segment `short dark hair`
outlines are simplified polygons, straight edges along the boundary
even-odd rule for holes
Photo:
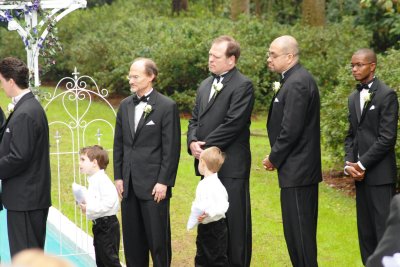
[[[16,58],[11,57],[7,57],[0,61],[0,73],[8,82],[11,78],[15,82],[20,89],[25,89],[29,87],[29,70],[25,63],[21,60]]]
[[[85,155],[91,160],[89,161],[97,160],[98,165],[100,169],[106,169],[109,163],[109,159],[107,151],[103,149],[104,148],[98,145],[93,145],[95,146],[88,146],[81,149],[80,152],[81,155]]]
[[[225,53],[225,56],[228,58],[232,56],[235,56],[235,62],[236,64],[240,56],[240,45],[233,37],[226,35],[222,35],[213,40],[212,44],[224,42],[227,42],[227,49]]]
[[[373,49],[367,48],[363,48],[358,50],[352,55],[364,55],[367,59],[369,61],[377,64],[377,58],[376,54]]]
[[[158,75],[158,69],[156,64],[152,59],[141,57],[137,58],[132,62],[134,63],[139,61],[143,61],[144,63],[145,71],[148,76],[154,75],[154,77],[153,81],[155,81]]]

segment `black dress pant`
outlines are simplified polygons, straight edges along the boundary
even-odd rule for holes
[[[120,227],[119,222],[116,215],[99,218],[93,221],[92,231],[94,236],[93,243],[95,249],[96,263],[97,267],[121,267],[119,256],[120,234]]]
[[[170,266],[172,253],[171,246],[171,236],[169,210],[170,199],[165,199],[158,203],[153,200],[144,200],[137,198],[131,184],[128,196],[121,201],[123,239],[125,256],[127,267],[149,267],[149,251],[150,251],[154,267],[166,267]]]
[[[227,267],[229,266],[227,254],[228,238],[228,234],[225,219],[220,219],[220,220],[206,224],[198,224],[198,233],[196,241],[196,246],[197,248],[195,260],[195,267]]]
[[[293,267],[317,267],[317,244],[316,239],[318,211],[318,184],[308,186],[288,188],[281,188],[281,204],[284,234],[288,250]]]
[[[28,211],[17,211],[7,210],[7,222],[10,251],[11,257],[12,257],[19,252],[25,249],[32,248],[37,248],[44,249],[46,233],[46,224],[48,213],[49,208],[45,208],[47,209],[43,209]]]
[[[228,251],[229,267],[246,267],[250,266],[252,247],[252,234],[251,211],[249,185],[249,179],[226,178],[219,177],[226,189],[228,194],[229,207],[226,215],[226,219],[228,231]]]
[[[356,198],[357,220],[359,243],[361,256],[364,266],[369,256],[372,255],[384,233],[386,226],[386,221],[390,212],[390,202],[395,193],[395,185],[391,184],[374,186],[368,185],[363,181],[361,182],[356,182]]]

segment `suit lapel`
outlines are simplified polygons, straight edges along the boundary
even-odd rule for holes
[[[221,83],[223,84],[223,86],[220,92],[214,97],[212,97],[210,101],[208,101],[211,90],[211,87],[214,79],[211,79],[211,81],[208,87],[210,88],[206,90],[204,91],[209,93],[203,98],[203,107],[206,100],[206,104],[204,109],[200,115],[200,117],[202,116],[211,108],[215,101],[218,96],[225,90],[230,80],[237,71],[237,70],[238,69],[234,68],[228,72],[225,76]]]
[[[140,119],[134,136],[133,142],[134,144],[141,130],[145,124],[149,119],[149,118],[156,108],[156,103],[157,93],[154,88],[153,91],[150,93],[147,105],[151,105],[152,109],[150,113],[147,116],[144,111]]]
[[[360,122],[361,116],[360,98],[360,93],[361,92],[357,91],[354,96],[354,102],[356,113],[357,118],[358,122]]]
[[[133,102],[133,97],[132,95],[127,104],[128,120],[129,126],[131,133],[133,139],[134,139],[135,133],[135,106]]]
[[[376,79],[372,84],[370,89],[369,92],[371,93],[370,100],[367,104],[368,105],[364,105],[364,106],[361,117],[359,121],[359,125],[362,122],[371,105],[374,96],[375,96],[377,89],[378,86],[377,85],[378,81]]]
[[[210,77],[210,81],[206,83],[205,88],[203,91],[203,95],[201,104],[203,112],[207,109],[207,107],[209,104],[209,97],[211,92],[211,88],[213,83],[213,77]],[[214,100],[212,99],[211,99],[210,102]]]

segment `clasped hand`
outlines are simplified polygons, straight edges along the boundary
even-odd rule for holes
[[[347,161],[346,160],[346,164],[345,171],[353,178],[357,181],[361,181],[363,180],[365,175],[365,171],[361,169],[359,165],[356,163],[351,162]]]
[[[275,170],[275,167],[274,166],[269,159],[269,155],[265,155],[267,156],[264,158],[262,162],[265,170],[271,171]]]

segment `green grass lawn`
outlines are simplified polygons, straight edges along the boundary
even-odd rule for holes
[[[276,172],[266,172],[262,167],[261,161],[269,151],[268,139],[266,135],[265,126],[266,114],[254,118],[251,129],[252,166],[250,184],[253,227],[253,243],[252,266],[274,266],[279,267],[291,265],[284,240],[281,217],[279,197],[280,192]],[[318,231],[318,260],[320,266],[362,266],[359,253],[357,238],[355,206],[355,200],[331,188],[326,183],[320,183]],[[193,159],[186,153],[186,141],[187,119],[182,119],[182,147],[181,158],[176,183],[171,201],[171,217],[173,252],[172,266],[192,266],[195,253],[195,243],[196,231],[186,231],[186,224],[198,179],[194,174]],[[61,202],[63,212],[72,219],[76,218],[83,228],[90,228],[90,226],[76,209],[72,198],[71,185],[75,173],[78,182],[85,183],[84,178],[79,174],[78,165],[78,159],[76,154],[67,154],[59,157],[52,155],[52,187],[53,205],[58,208]],[[108,129],[109,125],[99,122],[88,127],[84,137],[68,129],[64,124],[51,125],[51,151],[55,152],[57,145],[54,138],[56,127],[62,136],[60,140],[60,150],[67,152],[72,143],[71,135],[75,133],[74,140],[78,139],[81,145],[97,144],[97,128]],[[102,104],[95,102],[87,116],[87,122],[100,116],[108,120],[113,126],[115,120],[111,111]],[[61,104],[56,104],[47,110],[49,121],[64,121],[67,116],[63,110]],[[106,130],[102,136],[101,144],[108,149],[112,147],[112,137]],[[0,92],[0,105],[4,110],[10,101]],[[329,158],[324,157],[323,169],[330,168]],[[112,165],[106,170],[112,178]],[[56,168],[58,159],[62,168]],[[72,103],[68,103],[68,108],[72,109]],[[84,109],[86,104],[82,104],[79,108]],[[60,182],[57,181],[58,173],[61,178]]]

